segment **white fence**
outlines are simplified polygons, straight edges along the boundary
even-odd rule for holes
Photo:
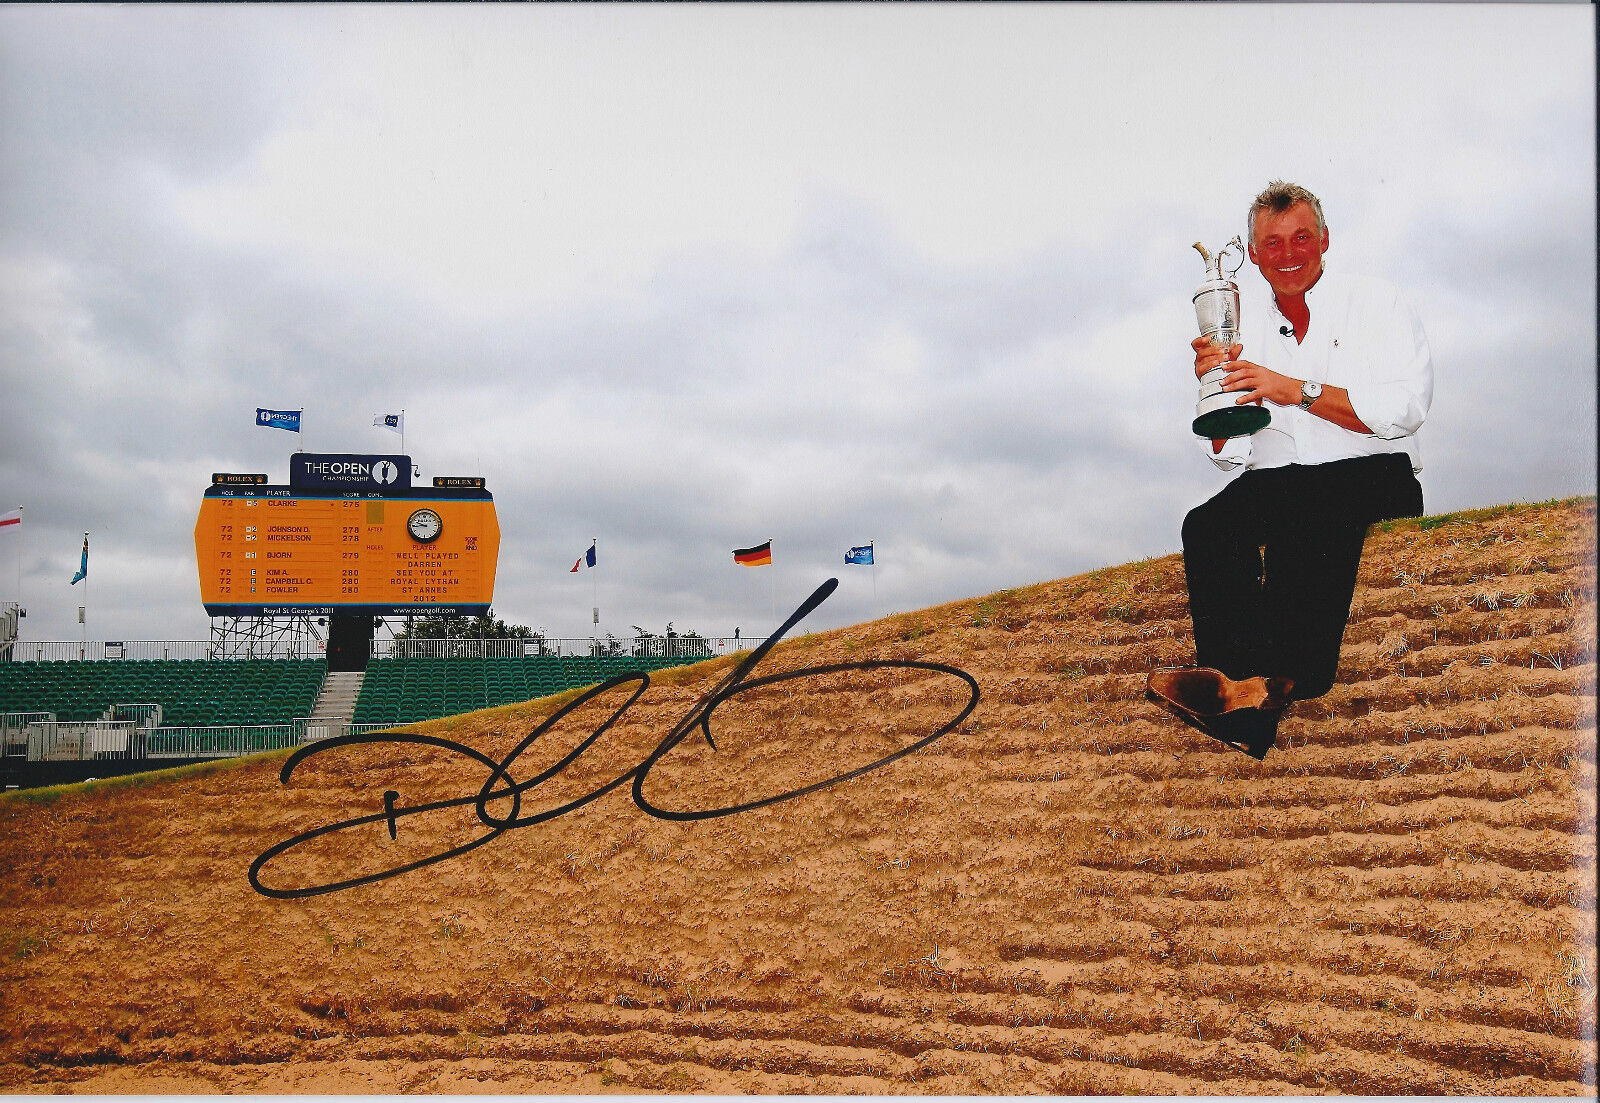
[[[267,725],[226,725],[195,727],[149,729],[144,735],[144,758],[230,757],[291,748],[299,745],[304,740],[304,720],[290,723]]]
[[[31,762],[58,762],[130,757],[136,723],[129,721],[101,721],[87,722],[35,722],[26,726],[25,758]]]
[[[536,657],[642,657],[693,660],[723,656],[753,646],[747,638],[673,635],[636,637],[628,640],[583,638],[461,639],[374,639],[371,649],[371,658],[513,658]],[[11,661],[199,660],[324,658],[322,642],[259,644],[241,652],[236,645],[225,649],[214,641],[17,641],[11,646]]]
[[[513,639],[401,639],[373,640],[372,658],[514,658],[537,657],[643,657],[701,659],[731,654],[748,645],[748,641],[735,637],[673,636],[641,636],[628,640],[584,638],[563,638],[533,637]]]
[[[25,757],[28,762],[68,762],[113,759],[225,758],[299,746],[304,737],[304,721],[283,724],[176,727],[147,727],[132,721],[100,721],[84,722],[37,721],[26,726]],[[8,757],[13,757],[14,744],[7,744]]]
[[[221,646],[211,641],[189,641],[161,640],[157,641],[21,641],[14,642],[10,657],[13,661],[126,660],[208,660],[227,658],[322,658],[325,653],[319,648],[261,645],[244,653],[225,652]]]
[[[328,719],[307,719],[298,723],[304,724],[302,742],[312,742],[324,739],[390,729],[405,726],[405,724],[385,723],[356,723],[338,718]]]
[[[0,713],[0,756],[21,758],[27,755],[27,735],[29,726],[36,723],[51,722],[56,721],[56,713],[47,711],[20,712]]]
[[[169,759],[226,758],[296,747],[308,742],[405,726],[396,724],[356,723],[335,719],[298,718],[289,723],[256,725],[148,726],[132,720],[104,720],[84,722],[57,722],[52,712],[0,713],[0,757],[31,762],[73,762],[113,759]]]

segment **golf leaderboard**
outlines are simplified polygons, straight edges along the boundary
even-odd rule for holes
[[[359,489],[266,484],[263,476],[220,473],[204,494],[194,534],[201,598],[209,616],[281,616],[347,614],[396,615],[413,612],[483,615],[492,601],[500,535],[493,500],[480,478],[435,478],[433,487],[370,483]]]

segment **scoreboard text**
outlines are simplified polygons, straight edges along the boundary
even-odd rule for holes
[[[213,486],[206,491],[194,532],[202,601],[209,616],[247,616],[361,614],[380,616],[414,612],[478,615],[486,613],[492,599],[500,534],[491,495],[483,489],[423,489],[382,496],[352,492],[317,492],[282,486]]]

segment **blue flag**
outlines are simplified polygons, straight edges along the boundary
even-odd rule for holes
[[[302,411],[282,411],[257,408],[256,413],[256,425],[261,426],[278,428],[299,433],[300,429],[300,420]]]
[[[863,547],[853,547],[845,554],[844,561],[846,565],[874,565],[873,546],[870,544]]]
[[[86,533],[83,544],[81,563],[77,572],[70,581],[74,585],[86,578],[88,570],[89,541]]]

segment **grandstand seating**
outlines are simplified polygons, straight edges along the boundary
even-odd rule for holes
[[[114,705],[161,704],[163,726],[246,725],[277,724],[309,716],[328,667],[324,659],[233,660],[83,660],[0,662],[0,712],[53,712],[63,723],[103,719]],[[406,724],[544,696],[594,684],[619,673],[683,665],[699,658],[588,657],[548,656],[519,658],[378,658],[369,664],[353,718],[354,723]]]
[[[161,705],[163,726],[284,723],[309,714],[326,672],[325,659],[259,659],[251,660],[79,660],[0,663],[0,711],[49,711],[65,722],[100,720],[113,705],[155,702]]]
[[[680,658],[590,657],[544,657],[516,658],[397,658],[372,660],[368,667],[353,719],[355,723],[405,724],[554,694],[572,688],[595,684],[619,673],[641,670],[649,671],[701,660]]]

